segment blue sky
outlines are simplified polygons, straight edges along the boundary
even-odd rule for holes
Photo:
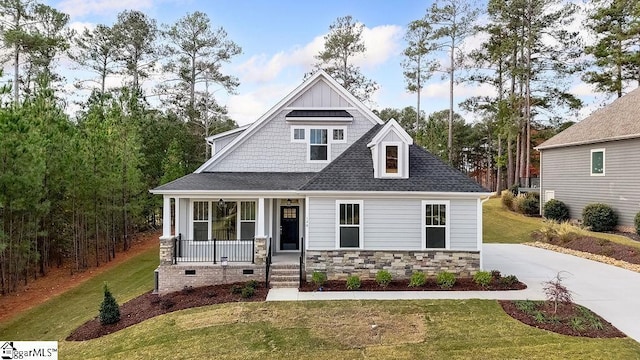
[[[407,94],[400,64],[402,58],[401,53],[405,46],[403,39],[406,24],[423,16],[431,1],[403,0],[326,0],[318,2],[305,1],[227,0],[198,1],[181,0],[62,0],[48,2],[54,7],[71,15],[72,27],[78,30],[98,24],[112,25],[119,12],[126,9],[141,10],[162,24],[171,23],[190,12],[199,11],[206,13],[215,27],[223,26],[230,38],[243,48],[243,53],[224,68],[225,72],[237,76],[241,83],[236,95],[224,94],[223,90],[216,93],[218,101],[228,106],[231,117],[241,125],[254,121],[300,83],[305,72],[310,70],[315,56],[323,45],[323,36],[327,33],[329,25],[339,16],[351,15],[365,26],[364,36],[367,52],[365,56],[356,60],[365,75],[379,83],[380,89],[374,96],[374,108],[415,106],[415,94]],[[422,92],[422,108],[428,113],[448,108],[448,83],[436,74]],[[456,104],[469,96],[485,93],[491,89],[470,85],[456,86]],[[582,95],[587,95],[591,89],[576,81],[575,88]],[[472,47],[479,43],[479,39],[471,38],[466,45]],[[112,79],[111,84],[117,87],[119,79]],[[146,84],[150,89],[155,81],[151,79]],[[592,104],[580,114],[591,112]],[[469,120],[473,119],[472,114],[463,114]]]

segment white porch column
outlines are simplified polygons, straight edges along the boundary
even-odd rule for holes
[[[175,216],[174,235],[177,237],[180,232],[180,199],[177,197],[174,198],[175,206]]]
[[[171,235],[171,199],[168,195],[164,195],[163,198],[163,212],[162,216],[163,216],[162,220],[163,222],[163,231],[162,236],[165,237],[170,237]]]
[[[258,231],[257,229],[256,237],[261,237],[261,238],[266,236],[265,231],[265,200],[263,197],[259,197],[261,198],[258,198],[257,211],[257,225]]]

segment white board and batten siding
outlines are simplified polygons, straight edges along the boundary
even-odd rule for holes
[[[296,108],[346,108],[354,106],[351,104],[337,92],[331,88],[328,84],[323,81],[318,81],[315,85],[292,101],[286,106]]]
[[[363,200],[363,250],[423,250],[422,227],[422,200],[436,200],[442,199],[415,198],[411,199],[356,199],[351,200]],[[336,250],[336,200],[350,200],[348,199],[309,197],[308,235],[309,239],[307,246],[308,250]],[[477,223],[477,199],[451,199],[450,204],[450,250],[478,250]]]

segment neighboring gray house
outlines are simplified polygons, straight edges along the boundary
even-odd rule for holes
[[[250,279],[264,280],[269,271],[272,286],[298,286],[299,277],[310,277],[314,271],[326,272],[330,279],[343,278],[350,274],[358,274],[363,278],[372,278],[379,269],[388,269],[397,277],[409,277],[415,269],[432,274],[445,270],[469,276],[481,268],[482,226],[482,200],[491,194],[461,172],[450,167],[425,150],[413,144],[413,140],[394,119],[385,123],[322,70],[308,79],[254,123],[243,129],[234,130],[206,139],[212,148],[212,157],[193,173],[151,191],[164,196],[164,214],[174,214],[175,225],[168,219],[164,223],[160,249],[161,264],[157,270],[156,290],[162,293],[193,286]]]
[[[554,198],[563,202],[569,207],[571,218],[580,219],[583,207],[591,203],[600,202],[612,206],[619,216],[619,224],[623,229],[632,230],[635,215],[640,211],[640,122],[640,89],[636,89],[548,140],[537,147],[540,152],[541,162],[541,195],[543,203]]]

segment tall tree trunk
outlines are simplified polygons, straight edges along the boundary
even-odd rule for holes
[[[496,188],[495,189],[498,194],[502,191],[502,143],[502,137],[498,135],[498,155],[497,155],[500,162],[497,166],[496,184]]]
[[[453,164],[453,106],[454,98],[453,100],[454,90],[454,66],[455,44],[455,38],[452,38],[451,50],[450,55],[450,70],[449,96],[450,104],[449,102],[448,137],[448,159],[449,164]]]

